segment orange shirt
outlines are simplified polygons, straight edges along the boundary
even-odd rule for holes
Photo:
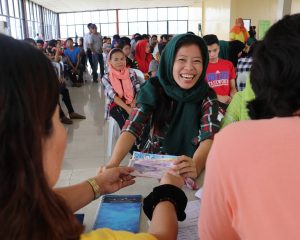
[[[275,118],[268,120],[242,121],[228,126],[215,136],[214,142],[207,161],[203,198],[201,206],[199,225],[200,240],[223,239],[271,240],[300,239],[300,157],[299,153],[300,117],[290,117],[288,118]]]

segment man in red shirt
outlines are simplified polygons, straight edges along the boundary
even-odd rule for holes
[[[216,94],[221,107],[225,112],[227,107],[236,91],[235,80],[236,76],[235,69],[233,65],[230,61],[222,59],[218,57],[220,49],[219,41],[216,35],[210,34],[203,37],[207,45],[209,54],[209,62],[208,67],[206,73],[206,79],[210,87],[214,90]]]

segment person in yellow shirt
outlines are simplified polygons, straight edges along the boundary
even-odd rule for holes
[[[244,26],[244,23],[242,18],[237,18],[234,26],[230,31],[230,41],[237,40],[238,40],[245,44],[249,38],[249,34]]]
[[[111,193],[134,183],[134,179],[130,174],[134,169],[127,167],[118,167],[105,170],[93,177],[76,185],[57,189],[52,189],[59,178],[67,137],[65,129],[59,119],[58,101],[59,97],[59,82],[49,59],[40,51],[26,42],[17,40],[0,34],[0,44],[1,48],[0,61],[0,137],[1,141],[0,154],[0,177],[1,181],[0,194],[0,240],[7,240],[28,240],[64,240],[121,239],[176,239],[177,231],[177,219],[181,220],[185,217],[184,210],[187,200],[183,192],[180,188],[183,184],[183,179],[177,175],[167,174],[162,178],[160,186],[156,187],[150,195],[144,199],[144,209],[146,214],[152,221],[148,233],[134,234],[123,232],[117,232],[107,229],[101,229],[83,235],[83,227],[75,218],[73,212],[81,208],[106,193]],[[10,51],[13,47],[14,51]]]

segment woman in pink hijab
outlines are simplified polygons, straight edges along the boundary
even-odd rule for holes
[[[122,50],[118,48],[113,48],[110,52],[108,56],[108,73],[102,77],[102,81],[107,99],[105,115],[106,120],[109,115],[115,119],[121,130],[129,115],[135,106],[135,98],[137,93],[140,89],[140,82],[137,77],[134,71],[126,67],[126,58]]]

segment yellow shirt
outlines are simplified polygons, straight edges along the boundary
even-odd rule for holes
[[[129,232],[123,231],[114,231],[110,229],[104,228],[103,229],[99,229],[82,235],[81,236],[80,240],[127,240],[157,240],[153,235],[146,233],[142,233],[134,234]]]
[[[243,31],[242,31],[238,33],[232,32],[230,32],[230,39],[233,40],[238,40],[244,43],[246,42],[249,37],[249,35],[247,31],[246,33],[248,38],[246,40],[244,34],[243,35]]]

